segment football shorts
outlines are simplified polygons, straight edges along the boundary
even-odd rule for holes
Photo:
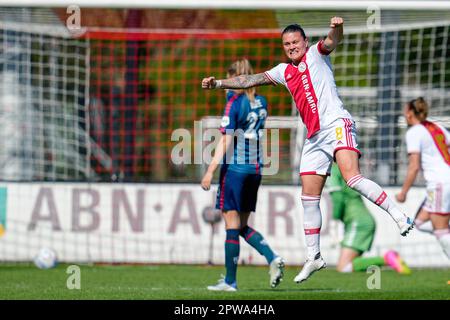
[[[216,208],[225,211],[235,210],[239,212],[254,212],[256,207],[257,197],[258,190],[261,182],[261,175],[259,174],[237,172],[231,170],[227,170],[225,165],[225,169],[222,169],[219,180],[219,186],[216,201]]]
[[[332,163],[336,152],[342,149],[352,150],[361,155],[356,140],[356,129],[354,120],[340,118],[336,120],[326,128],[322,129],[315,135],[309,139],[306,139],[303,147],[300,168],[300,175],[307,175],[311,174],[318,175],[330,175]]]
[[[430,213],[437,214],[445,215],[450,214],[450,184],[437,183],[433,187],[427,186],[426,190],[427,196],[423,208]]]

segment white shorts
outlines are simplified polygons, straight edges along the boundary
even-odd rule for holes
[[[321,130],[310,139],[306,139],[303,147],[300,168],[300,175],[330,175],[332,163],[333,163],[335,152],[342,149],[352,150],[356,152],[360,155],[362,153],[357,149],[355,121],[343,118],[333,122],[327,127]]]
[[[450,214],[450,184],[445,184],[439,183],[432,187],[427,186],[427,197],[425,202],[422,208],[430,213],[444,215]]]

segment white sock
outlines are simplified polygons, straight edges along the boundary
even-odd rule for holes
[[[341,272],[345,273],[349,273],[353,272],[353,263],[351,262],[349,263],[345,266],[344,267],[341,271]]]
[[[308,260],[313,260],[320,256],[320,231],[322,223],[322,219],[321,214],[319,203],[320,203],[320,196],[311,196],[301,195],[302,204],[304,209],[304,219],[303,224],[304,226],[305,238],[307,249],[307,256]]]
[[[433,232],[440,244],[443,250],[447,257],[448,258],[450,259],[450,229],[446,228],[447,229],[437,229]]]
[[[347,181],[347,185],[351,188],[357,191],[362,195],[389,213],[396,223],[397,222],[404,220],[406,217],[395,205],[391,199],[390,199],[379,185],[368,179],[364,178],[361,174],[353,177]]]

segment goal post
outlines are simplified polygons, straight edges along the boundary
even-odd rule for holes
[[[369,7],[377,7],[384,10],[446,10],[450,9],[450,5],[449,1],[380,1],[334,0],[323,0],[309,1],[287,0],[217,0],[213,1],[207,0],[168,0],[164,1],[154,0],[145,1],[141,0],[98,0],[94,1],[84,0],[71,1],[73,0],[17,0],[13,2],[0,0],[0,5],[24,7],[67,7],[75,4],[81,7],[110,8],[150,8],[173,9],[241,9],[249,10],[262,9],[280,10],[280,9],[303,10],[323,10],[326,8],[345,10],[365,10]]]
[[[51,180],[55,181],[68,180],[84,180],[91,175],[90,168],[90,156],[89,125],[86,117],[89,100],[89,63],[88,54],[89,48],[86,41],[74,39],[62,28],[54,28],[49,32],[31,27],[27,24],[9,23],[3,21],[0,25],[0,40],[3,44],[1,55],[2,64],[0,86],[1,97],[0,118],[2,125],[0,129],[1,144],[0,161],[0,171],[2,180],[22,181]]]

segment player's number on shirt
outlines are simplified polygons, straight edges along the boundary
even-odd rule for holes
[[[267,117],[267,112],[265,109],[261,109],[257,112],[253,111],[249,113],[248,114],[247,119],[248,127],[245,131],[243,136],[247,139],[254,139],[261,138],[263,134],[262,130],[260,130],[263,125],[264,125],[266,117]]]
[[[338,127],[335,129],[336,133],[336,140],[341,140],[343,137],[342,127]]]

